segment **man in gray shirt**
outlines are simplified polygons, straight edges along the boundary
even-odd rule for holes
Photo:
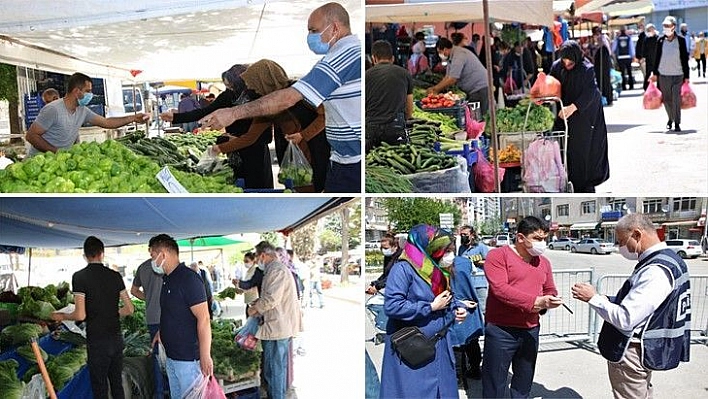
[[[136,272],[130,292],[133,296],[146,302],[146,307],[145,316],[151,340],[153,340],[160,327],[160,319],[161,313],[160,302],[160,298],[163,280],[162,277],[164,271],[158,268],[153,268],[151,259],[148,259],[139,266]],[[157,377],[163,375],[158,359],[158,352],[157,348],[153,348],[153,370],[155,377],[155,397],[161,398],[165,396],[158,394],[163,392],[166,385],[164,379]]]
[[[487,71],[476,56],[471,51],[459,46],[453,46],[452,42],[446,38],[440,38],[437,43],[436,48],[441,59],[448,62],[446,76],[436,85],[427,90],[429,94],[435,94],[443,91],[448,87],[456,84],[460,89],[466,93],[468,102],[480,102],[481,116],[486,113],[489,107],[488,96],[488,88]]]
[[[26,139],[30,146],[28,155],[32,156],[40,152],[56,152],[60,149],[68,148],[79,141],[79,128],[87,121],[94,125],[108,129],[115,129],[131,123],[144,123],[149,119],[149,115],[143,113],[121,117],[106,118],[93,112],[87,107],[93,96],[91,78],[81,73],[76,73],[69,77],[66,96],[59,101],[54,101],[42,108],[37,118],[32,124],[26,134]]]

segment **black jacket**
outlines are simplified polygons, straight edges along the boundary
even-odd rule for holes
[[[689,72],[688,59],[689,59],[686,39],[682,36],[675,33],[677,41],[679,41],[680,59],[682,67],[684,79],[689,79]],[[654,75],[658,76],[660,75],[658,71],[662,56],[663,48],[663,44],[666,39],[666,35],[662,35],[658,40],[657,45],[655,62],[653,67],[653,71]]]

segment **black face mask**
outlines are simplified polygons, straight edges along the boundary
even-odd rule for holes
[[[471,240],[470,236],[466,235],[461,235],[461,243],[466,246],[470,244]]]

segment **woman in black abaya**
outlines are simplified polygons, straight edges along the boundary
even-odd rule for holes
[[[607,131],[600,92],[596,84],[594,66],[583,58],[582,49],[576,41],[566,41],[560,48],[560,58],[554,62],[551,68],[550,75],[558,79],[561,84],[561,97],[564,107],[559,111],[555,123],[554,130],[564,130],[563,118],[567,120],[568,126],[568,141],[567,156],[569,180],[573,183],[574,191],[580,193],[595,193],[595,187],[609,178],[609,169],[607,139]]]

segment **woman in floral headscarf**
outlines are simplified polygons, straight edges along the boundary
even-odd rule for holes
[[[386,347],[384,351],[381,382],[380,398],[458,398],[453,351],[447,334],[436,342],[436,355],[433,361],[417,368],[412,368],[402,361],[390,345],[390,336],[403,327],[416,326],[429,338],[433,336],[455,320],[463,321],[467,314],[464,304],[454,299],[450,290],[450,277],[449,268],[455,257],[454,239],[451,233],[426,225],[417,225],[411,229],[403,253],[396,264],[392,267],[387,280],[384,307],[385,312],[389,319],[387,326]]]

